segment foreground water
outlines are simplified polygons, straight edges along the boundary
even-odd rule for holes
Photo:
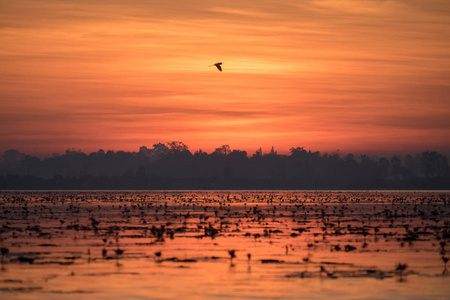
[[[4,192],[0,194],[2,265],[0,276],[0,298],[10,299],[178,299],[450,299],[450,279],[445,263],[449,256],[450,224],[450,192],[206,192]]]

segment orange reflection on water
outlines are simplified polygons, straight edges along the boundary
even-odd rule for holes
[[[449,294],[449,277],[443,274],[442,256],[448,256],[446,246],[440,243],[448,240],[449,192],[301,192],[41,192],[23,193],[6,192],[1,195],[3,216],[2,247],[10,249],[4,258],[4,269],[0,274],[0,295],[7,298],[46,299],[74,298],[115,299],[131,298],[158,299],[192,299],[233,298],[248,299],[258,297],[284,299],[301,297],[311,299],[334,298],[338,299],[365,298],[389,299],[401,297],[422,297],[439,299]],[[408,265],[402,276],[394,270],[400,262]],[[231,257],[230,250],[235,250],[235,257]]]

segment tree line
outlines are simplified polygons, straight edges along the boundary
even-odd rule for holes
[[[201,150],[192,153],[184,142],[172,142],[155,144],[150,148],[142,145],[138,152],[110,151],[101,150],[87,154],[79,150],[69,149],[63,154],[54,154],[43,159],[12,149],[3,152],[0,163],[0,189],[173,189],[306,189],[310,190],[329,189],[450,189],[450,170],[447,157],[434,151],[427,151],[419,154],[400,156],[396,155],[389,158],[349,154],[342,156],[337,153],[332,154],[308,151],[301,147],[291,147],[288,155],[279,154],[272,148],[268,154],[259,149],[252,156],[241,150],[233,150],[225,144],[209,154]]]

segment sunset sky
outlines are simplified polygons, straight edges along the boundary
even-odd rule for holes
[[[291,146],[302,146],[313,151],[374,154],[417,153],[428,149],[450,154],[450,0],[307,0],[261,1],[238,0],[216,1],[190,0],[66,0],[0,0],[0,152],[12,148],[31,154],[46,155],[72,148],[88,152],[104,149],[136,151],[143,145],[150,147],[156,142],[183,141],[193,151],[200,149],[209,152],[224,144],[253,153],[260,147],[267,153],[272,145],[281,153],[287,153]],[[223,61],[223,73],[208,65]]]

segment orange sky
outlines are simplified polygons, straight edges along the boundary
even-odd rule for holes
[[[413,153],[430,149],[450,154],[450,0],[310,0],[260,1],[238,0],[216,1],[188,0],[110,0],[106,1],[74,0],[0,0],[0,151],[13,148],[27,153],[45,155],[74,148],[89,152],[104,149],[136,151],[143,145],[150,147],[156,142],[183,141],[193,151],[200,148],[208,152],[223,144],[252,153],[261,146],[266,153],[272,147],[285,154],[291,146],[303,146],[314,151],[368,153]],[[207,66],[219,61],[223,62],[223,73]]]

